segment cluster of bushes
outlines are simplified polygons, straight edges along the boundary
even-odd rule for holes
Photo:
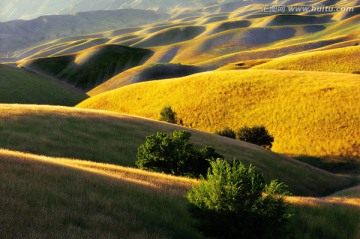
[[[274,141],[274,137],[271,135],[269,133],[264,126],[255,126],[251,127],[246,126],[239,128],[236,132],[230,128],[226,126],[223,130],[217,131],[215,133],[222,136],[240,140],[255,144],[256,144],[265,148],[270,149],[271,149],[273,141]]]
[[[210,162],[218,158],[225,158],[216,152],[212,147],[206,147],[198,150],[193,144],[189,142],[191,135],[188,131],[177,130],[168,134],[161,132],[157,132],[157,133],[146,137],[146,142],[138,147],[136,166],[140,168],[175,175],[184,176],[199,177],[201,174],[205,176],[210,165]]]
[[[199,185],[192,188],[187,195],[190,213],[197,219],[197,228],[205,234],[203,235],[213,238],[231,239],[236,238],[259,239],[271,239],[284,238],[286,231],[286,224],[292,216],[289,209],[289,204],[283,199],[287,194],[286,185],[273,180],[269,184],[265,184],[263,177],[251,166],[247,168],[239,162],[235,161],[231,164],[224,160],[218,160],[211,162],[211,168],[207,175],[207,179],[202,179]]]
[[[192,134],[187,131],[176,130],[170,133],[159,132],[146,137],[146,141],[138,149],[136,164],[139,168],[176,175],[182,175],[202,178],[200,184],[192,187],[187,196],[190,212],[197,222],[196,227],[207,236],[214,238],[247,238],[251,239],[274,238],[282,238],[285,231],[285,225],[291,217],[289,206],[283,199],[286,194],[285,185],[276,181],[265,184],[263,177],[251,166],[247,168],[235,159],[231,165],[211,147],[197,149],[189,140]]]

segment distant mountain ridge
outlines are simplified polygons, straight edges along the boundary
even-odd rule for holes
[[[13,21],[0,23],[0,55],[8,55],[18,50],[27,48],[34,44],[68,36],[75,36],[113,29],[141,25],[156,22],[162,20],[167,19],[167,15],[157,13],[151,10],[125,9],[118,10],[104,11],[103,10],[88,12],[82,12],[71,15],[58,15],[42,16],[32,20],[15,20]]]
[[[202,7],[220,2],[232,2],[228,0],[217,1],[219,0],[143,0],[82,0],[33,0],[29,1],[25,0],[0,0],[0,9],[2,9],[0,16],[0,22],[8,21],[18,19],[33,19],[37,17],[45,15],[72,14],[78,12],[100,10],[112,10],[129,8],[140,9],[156,9],[165,12],[176,7]]]

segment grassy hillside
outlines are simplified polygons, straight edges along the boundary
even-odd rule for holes
[[[185,26],[183,27],[170,27],[164,30],[159,31],[152,34],[148,36],[139,42],[133,45],[133,46],[138,47],[143,47],[158,46],[167,45],[192,39],[200,34],[204,31],[205,31],[205,27],[197,26]]]
[[[152,51],[148,50],[136,48],[132,48],[116,45],[99,45],[79,52],[74,54],[65,55],[56,57],[40,58],[21,62],[19,65],[26,68],[66,81],[66,82],[82,89],[89,90],[122,71],[141,64],[149,57],[152,55]]]
[[[326,50],[290,55],[278,58],[274,60],[264,64],[259,65],[254,67],[256,69],[267,69],[290,70],[319,71],[350,73],[360,72],[360,46],[352,46],[336,49]]]
[[[183,196],[196,181],[188,179],[117,166],[71,159],[40,156],[5,150],[0,150],[0,212],[2,216],[0,220],[0,236],[4,238],[25,237],[29,239],[47,237],[50,233],[52,238],[115,238],[204,238],[192,227],[193,221],[187,211],[186,200]],[[319,238],[356,239],[359,234],[360,216],[359,202],[351,204],[356,198],[339,203],[335,202],[333,197],[323,199],[319,198],[292,197],[288,199],[294,207],[293,211],[295,215],[288,228],[292,239]],[[343,225],[340,230],[338,225]]]
[[[61,38],[34,48],[23,51],[15,55],[21,59],[25,57],[33,57],[57,56],[61,54],[69,54],[92,46],[98,43],[117,44],[133,47],[146,47],[154,51],[154,57],[150,58],[147,63],[166,62],[188,64],[194,64],[215,69],[235,62],[278,57],[351,41],[359,39],[360,33],[359,29],[360,19],[356,14],[359,8],[355,9],[354,13],[298,14],[264,14],[259,12],[263,6],[262,1],[245,1],[229,3],[225,1],[211,6],[199,8],[176,8],[171,11],[171,18],[166,21],[131,27],[120,28],[116,26],[111,30],[85,35]],[[297,4],[291,1],[284,3],[289,5]],[[341,1],[336,4],[346,4]],[[329,1],[321,4],[331,4]],[[150,4],[158,4],[154,2]]]
[[[270,70],[245,70],[243,71],[219,71],[202,73],[182,78],[152,82],[141,83],[128,86],[92,97],[79,104],[77,107],[107,110],[142,116],[154,119],[159,119],[159,113],[164,106],[171,106],[186,126],[210,132],[222,129],[226,126],[236,129],[243,126],[264,125],[275,138],[273,150],[277,152],[295,155],[321,156],[333,158],[345,156],[359,158],[358,140],[360,136],[360,108],[357,102],[360,100],[359,75],[317,72],[282,71]]]
[[[136,67],[132,68],[119,74],[88,92],[89,95],[96,95],[108,91],[131,84],[135,83],[161,79],[181,77],[204,71],[202,68],[189,65],[156,63],[148,65],[146,64]]]
[[[5,65],[0,65],[0,103],[14,103],[37,104],[62,105],[69,106],[73,106],[87,98],[87,95],[68,85],[45,77],[29,71]]]
[[[289,198],[289,200],[294,206],[294,213],[295,215],[293,219],[290,223],[289,229],[291,232],[290,238],[294,238],[311,239],[316,238],[357,239],[360,235],[360,198],[354,198],[349,200],[338,198],[302,198]]]
[[[168,131],[185,128],[169,124],[138,118],[110,113],[60,107],[8,105],[1,105],[0,112],[3,117],[0,123],[0,127],[3,137],[0,138],[0,147],[19,151],[58,157],[65,157],[83,159],[99,162],[133,167],[138,146],[144,142],[146,136],[159,131]],[[192,141],[199,146],[211,146],[228,159],[236,158],[247,164],[251,163],[256,166],[258,170],[262,172],[267,180],[277,178],[287,183],[296,195],[321,195],[330,193],[344,187],[350,183],[349,179],[336,176],[314,168],[289,158],[274,153],[258,146],[207,133],[188,129],[193,134]]]
[[[150,179],[157,180],[157,187],[131,179],[136,173],[128,173],[124,176],[121,172],[126,172],[126,168],[122,170],[113,167],[111,172],[108,172],[110,166],[90,163],[84,166],[71,165],[70,160],[41,157],[20,153],[0,150],[0,215],[0,238],[27,238],[31,239],[48,237],[55,238],[176,238],[202,238],[200,234],[192,228],[192,221],[186,209],[186,202],[182,192],[187,185],[192,184],[190,180],[153,174],[146,174],[144,176]],[[162,186],[168,185],[170,182],[172,187],[178,185],[179,190],[175,191]],[[93,167],[100,167],[101,169],[94,171]]]

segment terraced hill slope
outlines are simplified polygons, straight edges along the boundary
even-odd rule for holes
[[[359,89],[360,76],[355,74],[346,74],[315,72],[265,70],[246,70],[242,71],[220,71],[201,73],[186,77],[168,80],[141,83],[128,86],[92,97],[79,104],[77,107],[106,110],[142,116],[158,120],[161,109],[165,106],[171,106],[186,126],[210,132],[222,129],[226,126],[236,129],[243,126],[264,125],[275,138],[273,146],[274,151],[287,154],[331,157],[360,157],[357,141],[360,137],[360,124]]]
[[[12,103],[35,104],[61,105],[70,106],[74,106],[88,97],[86,94],[70,86],[55,80],[50,79],[32,72],[9,66],[0,64],[0,103]]]
[[[291,191],[296,195],[321,195],[328,194],[345,187],[351,183],[349,179],[340,177],[299,162],[254,145],[178,126],[139,118],[111,113],[61,107],[18,105],[0,105],[0,112],[3,117],[0,123],[3,137],[0,138],[0,148],[51,156],[83,159],[98,162],[126,166],[134,166],[138,146],[144,142],[146,136],[159,131],[171,131],[177,129],[189,130],[192,134],[192,141],[197,145],[202,147],[206,145],[214,147],[218,152],[230,160],[236,158],[247,164],[253,164],[262,172],[267,180],[276,178],[287,183]]]

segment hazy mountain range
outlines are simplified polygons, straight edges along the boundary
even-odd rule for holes
[[[0,21],[8,21],[18,19],[26,19],[26,20],[35,18],[39,16],[47,15],[70,14],[78,12],[100,10],[111,10],[128,8],[145,9],[150,9],[159,10],[165,12],[176,7],[201,7],[220,2],[232,2],[228,0],[150,0],[89,0],[34,0],[30,1],[26,0],[0,0]]]
[[[31,20],[16,20],[8,22],[0,22],[0,55],[6,55],[15,51],[29,47],[34,44],[68,36],[74,36],[92,33],[101,31],[145,24],[155,22],[161,20],[166,19],[167,15],[157,13],[151,10],[123,9],[111,10],[105,11],[101,10],[88,12],[83,12],[70,15],[54,15],[44,16]]]

